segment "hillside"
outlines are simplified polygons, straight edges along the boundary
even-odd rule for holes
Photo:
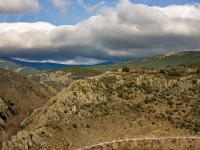
[[[96,77],[92,77],[82,80],[77,80],[64,89],[57,95],[49,100],[44,107],[36,110],[20,124],[25,129],[13,137],[11,142],[3,142],[3,150],[14,149],[50,149],[67,149],[67,150],[80,148],[104,142],[123,139],[145,138],[154,137],[181,137],[200,136],[200,100],[200,75],[195,73],[189,73],[183,72],[177,76],[170,73],[175,70],[166,70],[165,75],[161,70],[143,69],[132,68],[129,72],[114,71],[103,74]],[[199,149],[199,140],[186,140],[185,138],[178,140],[169,140],[184,149]],[[137,149],[146,149],[159,145],[157,149],[161,149],[166,144],[168,140],[151,142],[146,141],[144,142],[139,142],[136,146]]]
[[[147,58],[134,60],[126,62],[111,64],[112,65],[94,66],[91,67],[89,68],[94,69],[103,72],[109,71],[121,68],[125,66],[129,67],[150,68],[162,68],[164,67],[177,65],[184,64],[189,64],[197,62],[200,62],[200,51],[186,51],[184,52],[172,52],[162,55],[155,56]]]
[[[45,85],[48,86],[56,92],[60,92],[63,88],[67,86],[73,81],[79,79],[84,79],[87,77],[96,76],[102,73],[99,72],[91,69],[86,68],[76,67],[68,67],[66,68],[62,68],[57,70],[40,73],[41,74],[30,75],[29,78],[33,79],[40,82]]]
[[[20,130],[18,126],[23,119],[32,113],[34,109],[41,107],[55,94],[50,89],[45,86],[40,84],[40,83],[23,76],[20,75],[14,72],[4,69],[0,69],[0,138],[4,133],[5,135],[3,140],[7,140],[10,136],[14,134],[18,131]],[[0,140],[0,145],[1,145],[1,141]]]
[[[2,68],[10,70],[18,73],[22,75],[27,75],[39,73],[39,71],[30,67],[19,65],[9,61],[3,60],[5,59],[0,58],[0,68]]]

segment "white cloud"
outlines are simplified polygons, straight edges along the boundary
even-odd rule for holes
[[[198,16],[200,13],[200,8],[196,6],[198,5],[170,6],[162,8],[160,7],[151,7],[144,5],[137,5],[133,4],[128,1],[122,1],[114,8],[104,7],[99,13],[99,14],[88,19],[73,26],[69,25],[57,26],[42,22],[30,23],[0,23],[0,55],[3,56],[18,57],[35,60],[56,60],[63,61],[72,60],[76,58],[92,58],[95,60],[125,60],[132,59],[136,57],[144,57],[152,55],[166,53],[170,51],[200,50],[200,19]]]
[[[61,14],[65,14],[67,11],[67,7],[71,5],[73,3],[69,0],[51,0],[52,4],[59,9],[60,9]]]
[[[196,3],[192,5],[191,4],[183,5],[173,5],[165,7],[164,9],[159,7],[154,7],[154,8],[162,11],[169,17],[174,18],[178,17],[176,18],[186,18],[199,19],[199,15],[198,12],[199,14],[200,4],[198,3]]]
[[[40,61],[26,59],[20,58],[12,58],[12,59],[28,62],[34,62],[47,63],[45,62],[54,63],[63,64],[72,65],[70,64],[77,65],[89,65],[101,63],[106,61],[100,60],[99,60],[91,58],[75,57],[74,59],[70,59],[63,61],[49,59]]]
[[[93,12],[98,9],[105,5],[105,1],[101,1],[98,3],[92,6],[89,6],[85,5],[83,0],[78,0],[78,4],[82,6],[85,10],[85,11],[89,12]]]
[[[1,0],[0,5],[0,14],[15,14],[28,13],[32,13],[36,12],[40,10],[40,7],[37,0]]]

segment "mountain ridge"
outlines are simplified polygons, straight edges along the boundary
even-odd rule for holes
[[[200,62],[200,51],[185,51],[181,52],[171,52],[161,55],[153,56],[145,58],[140,59],[132,60],[126,62],[116,63],[110,65],[96,66],[92,66],[88,68],[103,72],[110,71],[117,69],[119,69],[126,66],[129,67],[134,68],[132,67],[143,68],[164,68],[164,67],[177,65],[184,64],[188,64],[198,62]]]

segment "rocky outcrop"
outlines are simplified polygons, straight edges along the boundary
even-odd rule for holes
[[[116,139],[133,138],[150,136],[153,137],[180,136],[187,136],[194,135],[199,136],[200,125],[199,114],[199,106],[200,101],[198,100],[200,91],[199,81],[199,75],[187,75],[180,77],[173,77],[149,70],[142,70],[136,72],[132,71],[127,73],[121,72],[108,72],[102,75],[95,77],[91,77],[84,80],[78,80],[74,81],[67,87],[66,87],[59,93],[48,101],[43,107],[36,110],[20,124],[25,129],[20,132],[9,141],[3,143],[3,150],[14,149],[18,150],[23,148],[34,149],[52,149],[56,148],[65,149],[73,149],[82,148],[91,145]]]
[[[10,119],[14,116],[13,111],[9,106],[5,104],[3,100],[0,98],[0,115],[1,121],[0,125],[3,124],[2,122],[6,123],[5,122]]]

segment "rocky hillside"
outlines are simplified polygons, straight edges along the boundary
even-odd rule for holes
[[[65,149],[67,150],[80,148],[104,142],[122,139],[129,139],[147,137],[165,137],[188,136],[200,136],[200,88],[200,75],[193,73],[182,73],[177,76],[167,72],[163,73],[159,70],[148,70],[135,68],[125,72],[119,71],[109,72],[95,77],[91,77],[84,80],[79,80],[75,81],[46,103],[45,106],[36,110],[27,118],[21,123],[21,127],[25,129],[20,132],[9,141],[3,143],[3,150],[15,149],[16,150],[25,149],[29,150],[42,149]],[[188,144],[194,149],[199,149],[194,145]],[[179,145],[185,145],[182,140]],[[150,145],[155,144],[150,142]]]
[[[44,84],[49,87],[56,92],[60,92],[63,88],[67,86],[73,81],[79,79],[84,79],[87,77],[95,76],[100,74],[100,72],[92,70],[92,69],[77,67],[66,67],[68,68],[63,68],[58,70],[45,72],[43,73],[32,75],[29,76],[29,78],[33,79],[40,82],[40,83]]]
[[[45,86],[40,84],[40,83],[23,76],[20,75],[14,72],[4,69],[0,69],[0,142],[1,144],[1,140],[7,140],[10,136],[14,134],[18,131],[20,130],[18,126],[23,119],[32,113],[34,109],[41,107],[55,94],[50,89]],[[5,132],[7,133],[2,133]]]

